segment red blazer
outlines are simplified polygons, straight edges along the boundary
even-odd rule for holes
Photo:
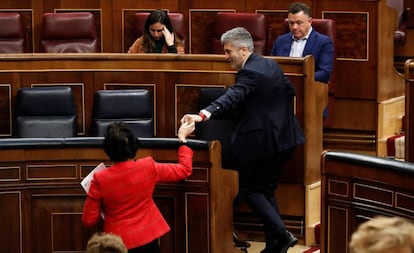
[[[88,227],[95,225],[100,218],[100,213],[103,212],[104,216],[104,231],[114,233],[121,236],[128,249],[138,247],[148,243],[162,236],[171,229],[163,217],[153,200],[153,193],[157,182],[166,182],[183,180],[192,173],[192,158],[193,152],[188,146],[181,146],[178,151],[178,163],[156,163],[151,156],[134,161],[131,160],[114,164],[113,166],[95,173],[85,203],[82,218],[83,224]]]

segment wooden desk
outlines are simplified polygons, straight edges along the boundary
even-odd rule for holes
[[[377,215],[396,216],[401,216],[409,219],[414,220],[414,164],[390,159],[353,153],[334,151],[327,151],[322,156],[322,206],[321,229],[321,253],[347,253],[348,243],[352,234],[357,228],[359,224]]]
[[[0,217],[1,231],[0,252],[42,253],[53,252],[83,252],[92,233],[100,227],[89,229],[82,226],[81,218],[85,196],[79,182],[99,163],[103,161],[110,165],[108,159],[102,149],[102,138],[80,138],[24,139],[0,139]],[[221,148],[219,142],[189,141],[194,150],[193,174],[182,182],[160,184],[156,187],[154,198],[159,208],[169,224],[172,230],[160,239],[161,252],[189,253],[194,252],[233,252],[232,237],[232,201],[237,192],[237,172],[221,169]],[[142,139],[138,157],[151,156],[156,160],[163,162],[177,162],[177,139]]]
[[[156,137],[168,138],[175,137],[180,118],[186,113],[197,111],[197,105],[200,89],[207,87],[227,87],[233,85],[235,72],[221,55],[131,54],[28,54],[11,55],[2,54],[0,58],[0,101],[7,101],[0,104],[0,134],[4,137],[13,137],[13,109],[17,90],[22,87],[60,85],[66,85],[72,88],[78,113],[78,135],[88,137],[91,133],[91,119],[94,91],[104,89],[127,89],[140,88],[149,90],[153,96],[155,112],[155,122],[154,133]],[[327,84],[314,83],[314,68],[313,57],[309,56],[304,58],[268,57],[277,61],[296,89],[295,112],[307,139],[305,144],[298,147],[295,157],[288,165],[284,173],[279,189],[276,193],[280,206],[281,214],[291,230],[307,244],[313,243],[313,225],[319,221],[320,181],[320,165],[319,158],[322,151],[322,114],[327,102]],[[250,215],[250,210],[240,210],[235,215],[235,225],[248,234],[261,233],[260,222]],[[240,223],[247,224],[240,227]]]

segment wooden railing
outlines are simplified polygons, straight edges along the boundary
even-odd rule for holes
[[[414,149],[410,143],[413,144],[414,142],[414,115],[412,115],[414,112],[414,59],[408,59],[405,64],[405,122],[402,124],[405,124],[405,161],[414,162]]]

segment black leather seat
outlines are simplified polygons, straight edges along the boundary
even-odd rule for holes
[[[153,100],[150,91],[143,89],[131,89],[129,90],[100,90],[95,93],[93,108],[92,131],[94,136],[104,136],[107,127],[110,123],[122,121],[128,124],[131,129],[137,137],[154,137],[154,111]]]
[[[45,87],[23,88],[18,90],[16,98],[16,133],[18,137],[23,137],[27,138],[32,137],[40,138],[41,137],[71,137],[76,136],[77,128],[77,117],[75,104],[73,95],[70,87],[54,86],[52,87]]]
[[[237,123],[238,119],[236,112],[230,112],[219,117],[211,119],[207,121],[201,122],[197,125],[195,132],[196,138],[202,140],[219,140],[221,144],[222,148],[222,168],[233,169],[237,168],[236,162],[233,158],[230,145],[231,135]],[[199,109],[203,109],[213,101],[225,93],[227,89],[225,88],[205,88],[200,90],[198,105]]]

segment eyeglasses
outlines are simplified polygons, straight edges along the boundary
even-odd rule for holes
[[[161,32],[164,30],[162,29],[154,29],[150,28],[150,31],[153,32]]]

